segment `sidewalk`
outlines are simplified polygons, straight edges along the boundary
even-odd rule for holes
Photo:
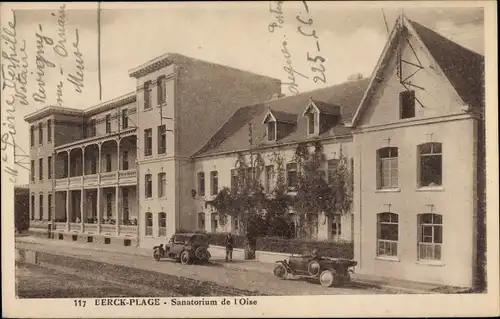
[[[385,289],[402,293],[438,293],[439,291],[454,292],[462,291],[458,288],[444,287],[440,285],[429,284],[376,276],[363,274],[353,274],[352,277],[353,282],[365,285],[376,286]],[[111,247],[101,244],[90,244],[69,242],[30,237],[18,237],[15,242],[44,245],[48,245],[54,247],[72,247],[92,251],[109,252],[121,254],[132,255],[147,257],[151,257],[151,250],[137,247]],[[239,271],[271,274],[274,267],[274,263],[265,263],[254,261],[236,259],[231,262],[225,262],[225,256],[218,253],[211,258],[211,262],[217,266]]]

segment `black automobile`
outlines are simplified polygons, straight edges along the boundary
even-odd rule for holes
[[[170,258],[179,261],[183,264],[198,263],[207,263],[211,256],[210,252],[208,250],[210,237],[206,234],[194,233],[182,233],[178,234],[174,234],[166,246],[161,245],[153,247],[153,257],[157,262],[163,258]]]

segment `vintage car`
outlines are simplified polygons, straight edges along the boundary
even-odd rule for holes
[[[209,236],[205,234],[195,233],[181,233],[173,235],[167,245],[163,247],[159,246],[153,246],[153,258],[157,261],[163,258],[167,258],[174,259],[181,262],[182,264],[199,263],[207,263],[211,256],[208,250],[209,244]]]
[[[286,279],[287,275],[297,276],[304,278],[318,279],[321,285],[328,287],[335,286],[341,286],[349,283],[351,279],[349,273],[354,272],[352,268],[357,265],[357,262],[352,260],[339,258],[322,257],[315,254],[308,253],[304,255],[292,255],[289,260],[277,261],[273,271],[274,275],[281,279]]]

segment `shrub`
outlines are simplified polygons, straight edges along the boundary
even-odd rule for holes
[[[283,253],[302,254],[313,249],[318,249],[323,256],[337,258],[341,258],[354,259],[353,242],[341,242],[319,241],[291,239],[287,239],[272,237],[263,237],[257,239],[256,246],[256,250]]]
[[[225,246],[225,239],[228,233],[209,233],[210,239],[210,243],[211,245],[220,246]],[[234,246],[234,248],[244,248],[244,245],[245,241],[244,236],[232,234]]]

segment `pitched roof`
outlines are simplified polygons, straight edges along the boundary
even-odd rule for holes
[[[289,123],[296,123],[297,121],[297,114],[289,113],[280,111],[272,110],[271,111],[272,115],[275,117],[276,121],[280,122]]]
[[[320,101],[313,100],[313,101],[316,106],[320,111],[320,112],[332,115],[339,115],[341,110],[340,106],[334,104],[330,104]]]
[[[202,156],[225,152],[245,150],[250,147],[248,124],[252,125],[255,146],[263,145],[266,132],[262,121],[270,108],[274,116],[284,116],[288,119],[295,117],[297,124],[296,130],[280,140],[279,143],[290,143],[303,141],[307,139],[306,121],[300,116],[309,103],[310,98],[322,105],[337,105],[341,110],[342,121],[346,122],[350,121],[357,107],[368,84],[368,79],[351,81],[279,99],[267,101],[256,105],[240,108],[231,117],[194,156]],[[326,132],[321,133],[320,137],[333,136],[350,133],[349,129],[340,125]]]
[[[408,20],[433,57],[439,65],[464,102],[473,107],[482,107],[484,100],[484,56],[467,49],[424,26],[416,22]]]
[[[402,20],[404,25],[414,30],[416,33],[445,74],[463,101],[473,108],[480,109],[484,108],[484,57],[479,54],[465,48],[416,22],[407,19],[403,17]],[[356,111],[351,124],[355,125],[368,101],[376,85],[376,81],[385,69],[389,60],[392,56],[397,48],[398,40],[398,36],[402,30],[399,26],[401,20],[397,20],[391,32],[388,41],[373,73],[371,77],[370,83]]]

